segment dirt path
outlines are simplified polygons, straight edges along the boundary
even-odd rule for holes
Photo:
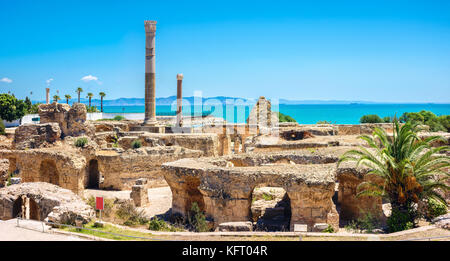
[[[0,241],[85,241],[88,239],[84,239],[74,236],[69,236],[58,234],[48,233],[48,227],[44,227],[46,232],[42,232],[43,230],[42,223],[33,221],[21,220],[20,223],[20,227],[17,227],[17,219],[10,219],[12,220],[2,221],[0,219]]]

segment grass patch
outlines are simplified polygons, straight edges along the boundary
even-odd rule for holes
[[[154,235],[150,234],[151,233],[146,233],[130,230],[120,228],[107,224],[104,225],[104,227],[95,227],[93,221],[83,226],[86,228],[93,229],[97,231],[81,229],[83,230],[78,230],[75,228],[69,227],[65,227],[60,230],[66,231],[80,233],[97,237],[116,240],[137,240],[142,241],[153,240]],[[101,232],[108,232],[117,234],[126,235],[126,236],[115,235]],[[149,239],[127,237],[125,236],[144,237]]]

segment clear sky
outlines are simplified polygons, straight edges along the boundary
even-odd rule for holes
[[[45,99],[45,86],[50,85],[52,96],[58,90],[61,97],[68,93],[75,97],[75,88],[80,85],[87,92],[106,92],[108,100],[123,97],[144,97],[144,69],[145,41],[144,20],[157,20],[156,47],[156,97],[176,96],[176,73],[184,73],[183,96],[191,96],[196,89],[202,91],[204,96],[227,96],[253,98],[263,96],[290,99],[359,100],[386,102],[450,102],[450,1],[261,1],[132,1],[90,1],[0,0],[0,92],[12,91],[17,97],[23,98],[33,92],[32,100]]]

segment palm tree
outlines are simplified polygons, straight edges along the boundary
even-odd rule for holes
[[[78,103],[80,103],[80,93],[84,91],[83,90],[81,87],[78,87],[76,91],[78,94]]]
[[[450,157],[441,153],[449,150],[450,146],[432,147],[432,143],[443,138],[439,136],[428,137],[422,140],[418,138],[413,128],[408,122],[400,128],[399,123],[396,119],[393,124],[394,128],[393,136],[389,137],[384,129],[376,128],[371,136],[365,135],[359,137],[368,143],[370,150],[361,146],[359,150],[349,150],[341,156],[338,165],[345,161],[352,161],[357,163],[357,167],[362,165],[370,169],[366,175],[376,175],[384,181],[382,185],[371,182],[363,182],[358,187],[358,195],[381,196],[386,198],[390,201],[392,209],[391,222],[398,222],[396,228],[390,229],[403,230],[412,224],[419,213],[415,205],[420,202],[427,202],[431,199],[439,201],[447,206],[445,199],[438,193],[437,189],[450,190],[444,182],[450,175],[446,170],[450,165]],[[388,227],[390,222],[388,218]]]
[[[91,107],[91,100],[94,95],[93,93],[88,93],[86,98],[89,98],[89,107]]]
[[[107,95],[103,92],[100,92],[99,95],[101,98],[101,112],[103,112],[103,98]]]
[[[72,98],[71,95],[67,94],[65,95],[66,101],[66,103],[69,104],[69,100]]]
[[[53,96],[54,102],[58,102],[61,98],[57,95],[55,95]]]

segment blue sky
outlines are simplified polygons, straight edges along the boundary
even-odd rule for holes
[[[22,99],[33,90],[33,100],[44,99],[46,85],[50,86],[52,96],[58,90],[61,97],[68,93],[75,97],[75,88],[80,85],[87,92],[106,92],[108,100],[123,97],[144,97],[144,20],[157,20],[156,53],[157,97],[176,95],[176,73],[184,73],[183,91],[185,96],[191,96],[197,90],[202,91],[204,96],[228,96],[254,98],[261,96],[290,99],[361,100],[384,102],[450,102],[450,1],[209,1],[44,1],[0,0],[0,92],[10,91]]]

